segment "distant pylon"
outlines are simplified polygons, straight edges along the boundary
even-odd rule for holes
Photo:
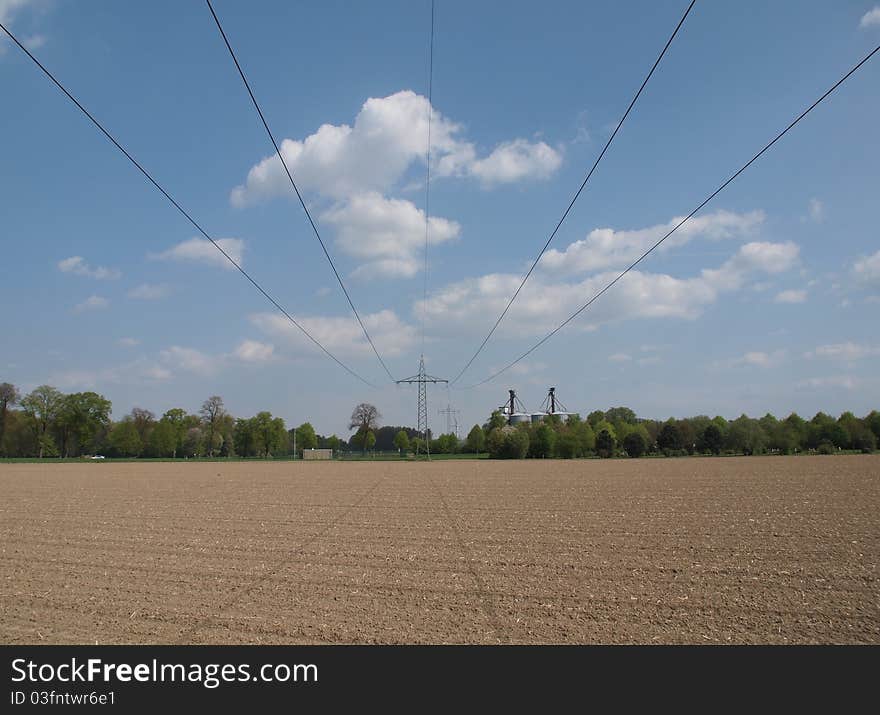
[[[455,409],[448,403],[446,408],[438,410],[438,415],[442,414],[446,414],[446,420],[447,434],[452,433],[458,438],[459,437],[458,430],[458,420],[457,418],[460,411]]]
[[[427,383],[448,383],[448,380],[431,376],[426,374],[424,360],[424,355],[420,356],[419,371],[417,375],[405,379],[397,380],[397,384],[418,384],[418,413],[417,430],[424,440],[427,457],[430,457],[430,442],[428,428]],[[418,446],[417,444],[416,455],[418,455]]]

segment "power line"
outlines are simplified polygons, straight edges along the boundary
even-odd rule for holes
[[[428,108],[427,131],[426,164],[425,211],[425,235],[424,258],[423,287],[422,343],[422,353],[424,353],[427,316],[428,255],[429,234],[430,196],[431,128],[433,109],[432,97],[433,79],[433,57],[435,14],[435,1],[431,0],[431,14],[429,52],[428,81]]]
[[[360,316],[327,248],[300,192],[263,113],[215,11],[210,0],[206,0],[209,9],[233,61],[275,150],[277,155],[281,162],[292,187],[305,213],[313,231],[334,274],[369,344],[390,380],[395,380],[378,351],[369,333]]]
[[[677,34],[697,0],[692,0],[688,6],[641,85],[580,186],[574,195],[555,227],[511,298],[478,348],[450,384],[456,383],[479,355],[502,321],[536,267],[581,194],[649,81]]]
[[[343,363],[317,340],[264,289],[235,259],[231,257],[153,177],[114,137],[60,82],[16,37],[6,26],[0,23],[0,27],[12,40],[94,125],[146,178],[198,231],[208,241],[276,308],[312,342],[341,367],[354,377],[371,387],[377,387]]]
[[[491,374],[483,380],[464,389],[469,389],[487,383],[508,370],[525,358],[546,342],[612,287],[722,191],[824,100],[880,50],[880,45],[878,45],[780,132],[758,152],[726,180],[684,218],[609,283],[565,320],[523,354],[499,370]]]

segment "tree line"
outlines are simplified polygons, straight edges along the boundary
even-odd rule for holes
[[[301,453],[303,449],[330,448],[336,453],[349,451],[414,453],[455,454],[487,454],[494,458],[561,458],[704,454],[831,453],[843,450],[873,452],[880,441],[880,412],[875,410],[861,418],[848,411],[835,418],[820,411],[808,421],[794,413],[780,420],[769,413],[758,419],[743,415],[733,420],[705,415],[681,419],[656,420],[640,418],[626,406],[591,412],[585,420],[575,414],[565,419],[550,414],[540,422],[512,425],[496,410],[485,424],[475,424],[463,441],[454,434],[424,435],[407,426],[380,426],[381,413],[373,404],[357,404],[350,419],[351,438],[318,435],[310,422],[288,429],[283,419],[263,410],[251,418],[236,418],[227,411],[221,397],[210,396],[196,415],[175,407],[157,417],[152,411],[137,407],[117,421],[110,420],[112,402],[96,392],[63,393],[45,384],[24,395],[10,383],[0,383],[0,457],[77,457],[98,454],[113,457],[191,458],[206,457],[281,457]]]
[[[665,421],[640,418],[628,407],[616,407],[608,410],[591,412],[585,421],[575,414],[565,419],[550,414],[538,423],[508,425],[505,417],[496,411],[485,425],[473,427],[466,441],[467,449],[483,444],[490,456],[497,458],[569,458],[593,456],[602,457],[660,455],[664,456],[740,454],[792,454],[812,452],[826,454],[847,450],[869,453],[874,451],[880,441],[880,412],[875,410],[860,419],[851,412],[844,412],[837,419],[820,411],[808,421],[794,413],[781,420],[769,413],[758,419],[743,415],[733,420],[702,415],[683,419],[671,418]]]
[[[117,421],[111,420],[112,402],[96,392],[63,393],[51,386],[43,385],[23,396],[14,385],[0,382],[0,456],[13,458],[32,457],[76,457],[92,455],[115,457],[188,458],[209,457],[272,457],[292,455],[292,451],[326,446],[337,450],[349,447],[340,437],[321,437],[308,422],[288,430],[283,419],[264,411],[250,418],[235,418],[226,409],[221,396],[212,396],[205,400],[197,414],[192,414],[181,408],[172,408],[157,417],[152,411],[137,407]]]

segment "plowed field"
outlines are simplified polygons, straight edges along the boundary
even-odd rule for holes
[[[0,464],[0,643],[880,643],[880,456],[509,462],[437,461],[430,463],[190,463]]]

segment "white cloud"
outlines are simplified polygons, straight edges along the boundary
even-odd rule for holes
[[[74,312],[82,312],[94,310],[104,309],[109,306],[109,302],[106,298],[96,295],[92,295],[84,301],[74,306]]]
[[[481,180],[486,185],[501,183],[509,183],[525,179],[546,179],[558,170],[562,162],[562,154],[543,142],[531,143],[523,138],[498,145],[487,157],[472,162],[468,169],[469,173]]]
[[[6,26],[11,27],[13,21],[21,10],[25,8],[37,6],[44,3],[34,0],[0,0],[0,22]],[[41,46],[45,40],[40,34],[23,39],[23,44],[31,49]],[[6,34],[0,35],[0,54],[4,53],[6,48],[9,43]],[[36,44],[33,43],[35,39],[40,41]]]
[[[770,353],[761,351],[750,351],[732,361],[732,365],[739,365],[766,368],[776,367],[783,361],[786,355],[786,350],[778,350]]]
[[[867,357],[880,356],[880,347],[859,344],[851,342],[829,344],[820,346],[804,354],[806,358],[821,358],[842,360],[848,362],[855,361]]]
[[[200,374],[214,374],[222,365],[223,358],[206,354],[196,349],[178,346],[172,346],[160,352],[160,358],[165,364],[177,369]]]
[[[782,291],[775,296],[774,300],[778,303],[793,304],[797,304],[805,302],[807,298],[807,290],[797,290],[791,289]]]
[[[738,252],[717,269],[705,269],[692,278],[677,278],[670,275],[631,271],[576,321],[577,329],[590,330],[603,323],[640,318],[696,318],[723,293],[739,290],[755,275],[783,272],[796,264],[799,250],[796,244],[755,242],[742,245]],[[498,330],[501,336],[530,337],[545,333],[566,318],[618,275],[614,272],[603,272],[575,282],[552,281],[544,274],[532,276]],[[426,304],[420,300],[415,303],[414,313],[420,320],[425,310],[435,329],[443,330],[445,325],[456,331],[482,332],[487,329],[487,317],[500,314],[521,281],[521,276],[513,274],[491,274],[450,284],[430,296]]]
[[[667,223],[636,230],[616,230],[609,228],[594,229],[583,239],[573,242],[563,250],[551,249],[544,254],[539,265],[546,270],[572,274],[628,264],[640,256],[679,223],[685,217],[675,217]],[[734,237],[752,235],[764,220],[764,213],[758,210],[740,214],[732,212],[720,210],[703,216],[695,216],[682,226],[657,249],[661,251],[681,246],[695,239],[719,240]]]
[[[819,377],[815,377],[802,380],[797,383],[797,387],[803,389],[826,389],[830,388],[851,390],[856,388],[859,382],[856,377],[845,375],[836,375],[838,376]]]
[[[41,34],[33,34],[24,39],[23,43],[28,49],[33,50],[39,49],[45,45],[47,40],[46,36]]]
[[[100,280],[117,279],[121,277],[121,273],[118,269],[106,268],[101,266],[93,267],[88,264],[82,256],[72,256],[58,262],[57,266],[60,271],[64,273],[70,273]]]
[[[233,356],[240,361],[248,363],[264,363],[272,361],[275,357],[273,345],[252,340],[246,339],[240,343],[233,353]]]
[[[372,351],[355,317],[297,317],[297,321],[331,352],[340,356],[371,356]],[[378,350],[384,356],[396,356],[411,348],[418,341],[418,332],[415,327],[402,322],[393,311],[385,310],[376,313],[362,315],[362,319]],[[320,350],[298,329],[282,315],[268,312],[250,315],[251,322],[285,348],[298,354],[314,354]]]
[[[130,290],[127,294],[129,298],[144,300],[158,300],[167,297],[171,292],[171,288],[166,284],[152,284],[144,283]]]
[[[69,370],[49,375],[49,383],[58,386],[61,390],[84,389],[97,389],[103,385],[134,384],[152,383],[166,381],[172,378],[172,373],[167,368],[142,358],[119,366],[98,369],[82,370]]]
[[[121,346],[128,347],[132,347],[136,346],[140,344],[140,340],[135,338],[129,337],[123,337],[118,340],[118,342]]]
[[[809,216],[813,221],[818,223],[823,221],[825,216],[825,208],[823,202],[816,198],[811,198],[809,202]]]
[[[380,98],[370,98],[361,107],[352,126],[325,124],[303,140],[283,139],[280,150],[299,187],[338,199],[366,192],[385,192],[401,179],[412,164],[425,161],[429,104],[425,97],[408,90]],[[545,178],[559,166],[558,153],[543,142],[532,144],[521,138],[501,145],[485,159],[479,160],[474,145],[461,139],[462,128],[432,108],[431,128],[432,160],[435,176],[476,176],[489,184],[531,177]],[[230,199],[233,205],[241,207],[274,197],[292,195],[288,180],[278,156],[270,155],[251,168],[244,184],[233,189]]]
[[[322,218],[329,223],[337,227],[338,233],[336,244],[347,254],[365,261],[354,273],[370,277],[381,276],[413,277],[422,267],[421,255],[425,238],[425,213],[408,200],[388,199],[375,192],[357,195],[345,204],[326,212]],[[431,217],[429,221],[429,243],[434,245],[452,240],[459,236],[460,228],[459,223],[438,217]]]
[[[161,253],[152,255],[153,259],[197,262],[228,269],[235,268],[220,251],[206,239],[195,237],[184,241]],[[215,241],[239,266],[243,262],[244,240],[235,238],[222,238]]]
[[[870,256],[861,259],[856,262],[853,267],[853,274],[859,282],[870,285],[880,285],[880,250]]]
[[[864,28],[880,26],[880,6],[875,6],[875,7],[863,15],[858,26]]]
[[[609,356],[608,359],[609,361],[618,363],[631,361],[632,357],[628,354],[624,353],[616,353]]]

